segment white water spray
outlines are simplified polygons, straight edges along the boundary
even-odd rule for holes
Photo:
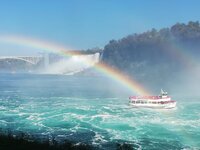
[[[48,74],[57,74],[74,75],[76,73],[84,71],[84,70],[92,67],[97,63],[98,63],[100,59],[100,54],[98,53],[94,53],[96,54],[82,55],[76,55],[72,56],[69,58],[64,58],[54,63],[49,65],[43,72],[43,73]]]

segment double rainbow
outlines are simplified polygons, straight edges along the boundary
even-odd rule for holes
[[[58,45],[48,42],[27,37],[17,36],[12,36],[14,35],[10,36],[4,36],[0,37],[0,42],[11,44],[17,44],[15,45],[25,46],[33,48],[47,51],[59,54],[63,56],[67,57],[78,54],[81,54],[75,51],[70,51],[70,49],[63,46]],[[111,67],[108,65],[104,63],[99,63],[95,65],[95,67],[96,69],[112,79],[116,81],[125,87],[129,90],[134,93],[136,93],[139,95],[149,95],[149,92],[140,84],[135,80],[129,77],[120,71]]]

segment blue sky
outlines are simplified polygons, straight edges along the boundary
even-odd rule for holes
[[[84,49],[96,47],[100,47],[102,48],[112,39],[119,39],[129,34],[142,32],[154,28],[158,29],[171,26],[177,22],[186,23],[191,20],[196,21],[200,20],[200,0],[131,0],[0,0],[0,36],[9,34],[19,35],[42,39],[69,46],[75,49]],[[0,43],[0,55],[7,55],[23,53],[32,53],[34,50],[22,47]]]

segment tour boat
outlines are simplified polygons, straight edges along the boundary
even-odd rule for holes
[[[161,89],[161,92],[159,96],[130,96],[129,98],[130,102],[129,100],[130,105],[134,106],[135,107],[139,107],[156,108],[163,108],[168,109],[176,107],[176,101],[173,100],[172,101],[170,96],[168,96],[167,92],[166,92]]]

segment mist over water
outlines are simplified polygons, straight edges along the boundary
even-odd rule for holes
[[[53,63],[48,65],[48,67],[41,73],[50,74],[60,74],[73,75],[73,74],[81,72],[87,69],[92,67],[97,63],[100,61],[100,54],[98,53],[94,53],[96,54],[82,55],[75,55],[68,58],[66,58],[66,57],[57,61]]]
[[[166,86],[168,90],[169,90],[171,94],[178,96],[184,96],[189,98],[190,97],[200,97],[200,91],[199,93],[200,86],[200,82],[199,78],[200,74],[200,67],[198,66],[197,66],[193,68],[185,69],[184,71],[180,72],[177,73],[175,77],[168,81],[167,86]]]

